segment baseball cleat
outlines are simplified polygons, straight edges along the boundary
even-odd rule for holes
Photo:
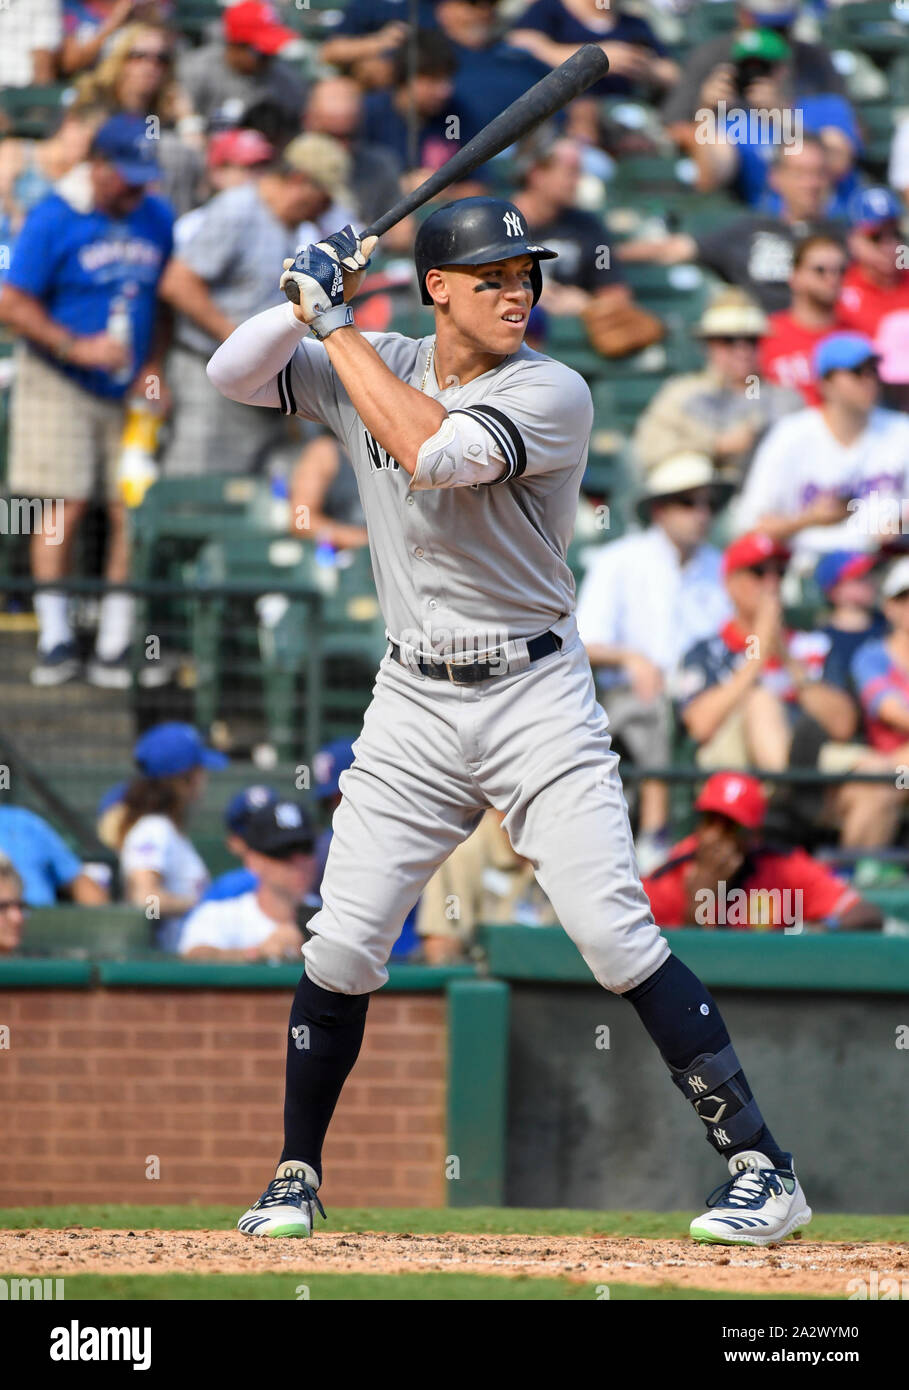
[[[709,1210],[691,1222],[690,1233],[694,1240],[703,1243],[767,1246],[782,1240],[793,1231],[809,1223],[812,1213],[792,1167],[775,1168],[769,1158],[757,1151],[745,1151],[729,1158],[730,1178],[707,1198]]]
[[[304,1162],[286,1161],[278,1165],[275,1177],[258,1200],[242,1215],[237,1224],[238,1230],[249,1235],[272,1237],[305,1237],[311,1235],[316,1208],[325,1218],[325,1212],[316,1192],[318,1182],[316,1174]]]

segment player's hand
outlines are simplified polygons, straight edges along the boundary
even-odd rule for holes
[[[816,526],[834,525],[846,520],[850,513],[847,499],[836,493],[825,493],[820,495],[806,508],[802,512],[800,518],[803,527]]]
[[[349,223],[345,228],[317,243],[318,247],[339,261],[344,271],[344,284],[345,300],[349,301],[359,290],[373,251],[378,241],[378,237],[372,236],[362,239]]]
[[[128,348],[120,340],[105,332],[100,332],[95,334],[78,336],[73,339],[68,361],[77,366],[113,371],[123,368],[130,360]]]
[[[258,946],[258,954],[260,959],[271,959],[297,953],[304,943],[303,935],[296,926],[287,924],[276,927]]]
[[[730,105],[736,100],[736,91],[733,66],[728,63],[721,63],[708,74],[701,87],[699,95],[699,105],[708,109],[715,110],[721,100]]]
[[[303,322],[309,323],[321,314],[345,302],[344,274],[339,259],[316,245],[307,245],[294,258],[285,260],[279,286],[295,307],[296,316]]]
[[[662,692],[664,685],[663,672],[649,658],[639,653],[629,653],[624,663],[624,668],[634,693],[642,701],[649,702],[655,699]]]
[[[757,640],[757,649],[755,654],[758,660],[765,661],[773,655],[781,653],[783,611],[778,589],[769,589],[762,595],[754,625],[754,636]]]

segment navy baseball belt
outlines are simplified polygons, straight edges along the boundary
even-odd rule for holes
[[[401,647],[390,639],[391,653],[396,661],[407,669],[415,669],[428,678],[464,685],[477,683],[509,673],[509,663],[507,657],[493,655],[477,661],[463,660],[445,660],[441,657],[409,663],[401,654]],[[550,630],[526,642],[528,657],[531,663],[562,648],[562,639]]]

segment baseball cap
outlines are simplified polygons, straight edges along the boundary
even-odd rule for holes
[[[320,800],[330,798],[339,792],[339,775],[351,766],[354,760],[353,741],[348,739],[337,739],[324,746],[315,756],[313,763],[313,771],[315,783],[314,796]]]
[[[718,772],[709,777],[695,803],[695,809],[699,811],[712,811],[723,815],[741,825],[751,829],[758,828],[763,822],[767,807],[766,798],[759,780],[749,774]]]
[[[227,9],[223,13],[223,32],[226,43],[248,46],[265,55],[273,55],[289,44],[297,41],[298,35],[291,29],[281,24],[273,6],[260,0],[243,0]]]
[[[224,818],[227,828],[233,833],[243,837],[247,823],[252,815],[261,808],[272,804],[279,799],[278,794],[272,787],[264,785],[254,785],[246,788],[234,796],[227,805]]]
[[[148,777],[176,776],[199,766],[214,770],[228,766],[229,760],[225,755],[210,748],[204,743],[198,731],[190,724],[175,722],[158,724],[147,731],[137,742],[133,751],[134,758],[141,772]]]
[[[227,165],[250,167],[267,162],[274,157],[274,147],[259,131],[252,129],[233,129],[219,132],[212,137],[208,144],[207,159],[209,168],[217,168]]]
[[[797,17],[799,6],[791,0],[743,0],[743,7],[757,24],[763,28],[785,27],[794,22]]]
[[[295,171],[303,173],[335,201],[347,205],[352,199],[347,187],[351,171],[351,157],[343,145],[332,136],[310,131],[296,137],[288,143],[282,154],[282,163]]]
[[[892,598],[909,590],[909,556],[903,556],[895,562],[888,571],[881,586],[881,593],[884,598]]]
[[[789,59],[792,52],[790,44],[771,28],[759,28],[742,32],[733,43],[730,56],[733,62],[749,58],[763,60],[770,63],[779,63]]]
[[[650,471],[647,477],[644,493],[638,504],[638,514],[646,521],[654,502],[704,488],[711,488],[715,494],[716,505],[723,503],[734,489],[731,483],[717,477],[712,459],[708,455],[692,451],[682,451],[667,458]]]
[[[763,337],[768,331],[768,321],[759,306],[740,290],[732,288],[722,293],[704,310],[696,331],[698,337],[706,338],[747,336],[752,337]]]
[[[118,113],[106,120],[94,134],[91,147],[91,154],[112,164],[120,175],[128,184],[136,186],[152,182],[161,176],[154,141],[149,139],[145,119],[126,113]]]
[[[821,591],[828,596],[840,582],[853,578],[861,578],[867,575],[876,563],[877,558],[873,553],[836,550],[823,555],[816,566],[814,578]]]
[[[899,222],[904,214],[899,200],[889,188],[879,186],[859,190],[849,204],[849,217],[853,225],[861,230],[871,230],[892,222]]]
[[[727,547],[723,554],[722,571],[724,578],[739,570],[746,569],[772,558],[788,561],[791,553],[785,546],[768,535],[758,532],[752,532],[738,538]]]
[[[243,837],[248,848],[270,857],[279,858],[295,852],[311,853],[315,844],[315,832],[311,821],[304,807],[297,802],[288,800],[278,800],[253,812],[246,822]]]
[[[813,358],[813,368],[815,377],[819,379],[838,369],[850,370],[872,360],[876,360],[877,354],[872,340],[863,334],[845,332],[832,334],[816,346]]]

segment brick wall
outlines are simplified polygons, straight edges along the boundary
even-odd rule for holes
[[[283,990],[0,990],[0,1023],[10,1026],[10,1050],[0,1049],[0,1206],[80,1202],[196,1203],[227,1202],[242,1210],[263,1190],[281,1150],[285,1030],[292,994]],[[331,1205],[444,1206],[446,1020],[444,997],[428,994],[381,994],[371,1000],[363,1049],[342,1096],[326,1146],[323,1200]],[[160,1179],[145,1177],[147,1155],[160,1159]]]

